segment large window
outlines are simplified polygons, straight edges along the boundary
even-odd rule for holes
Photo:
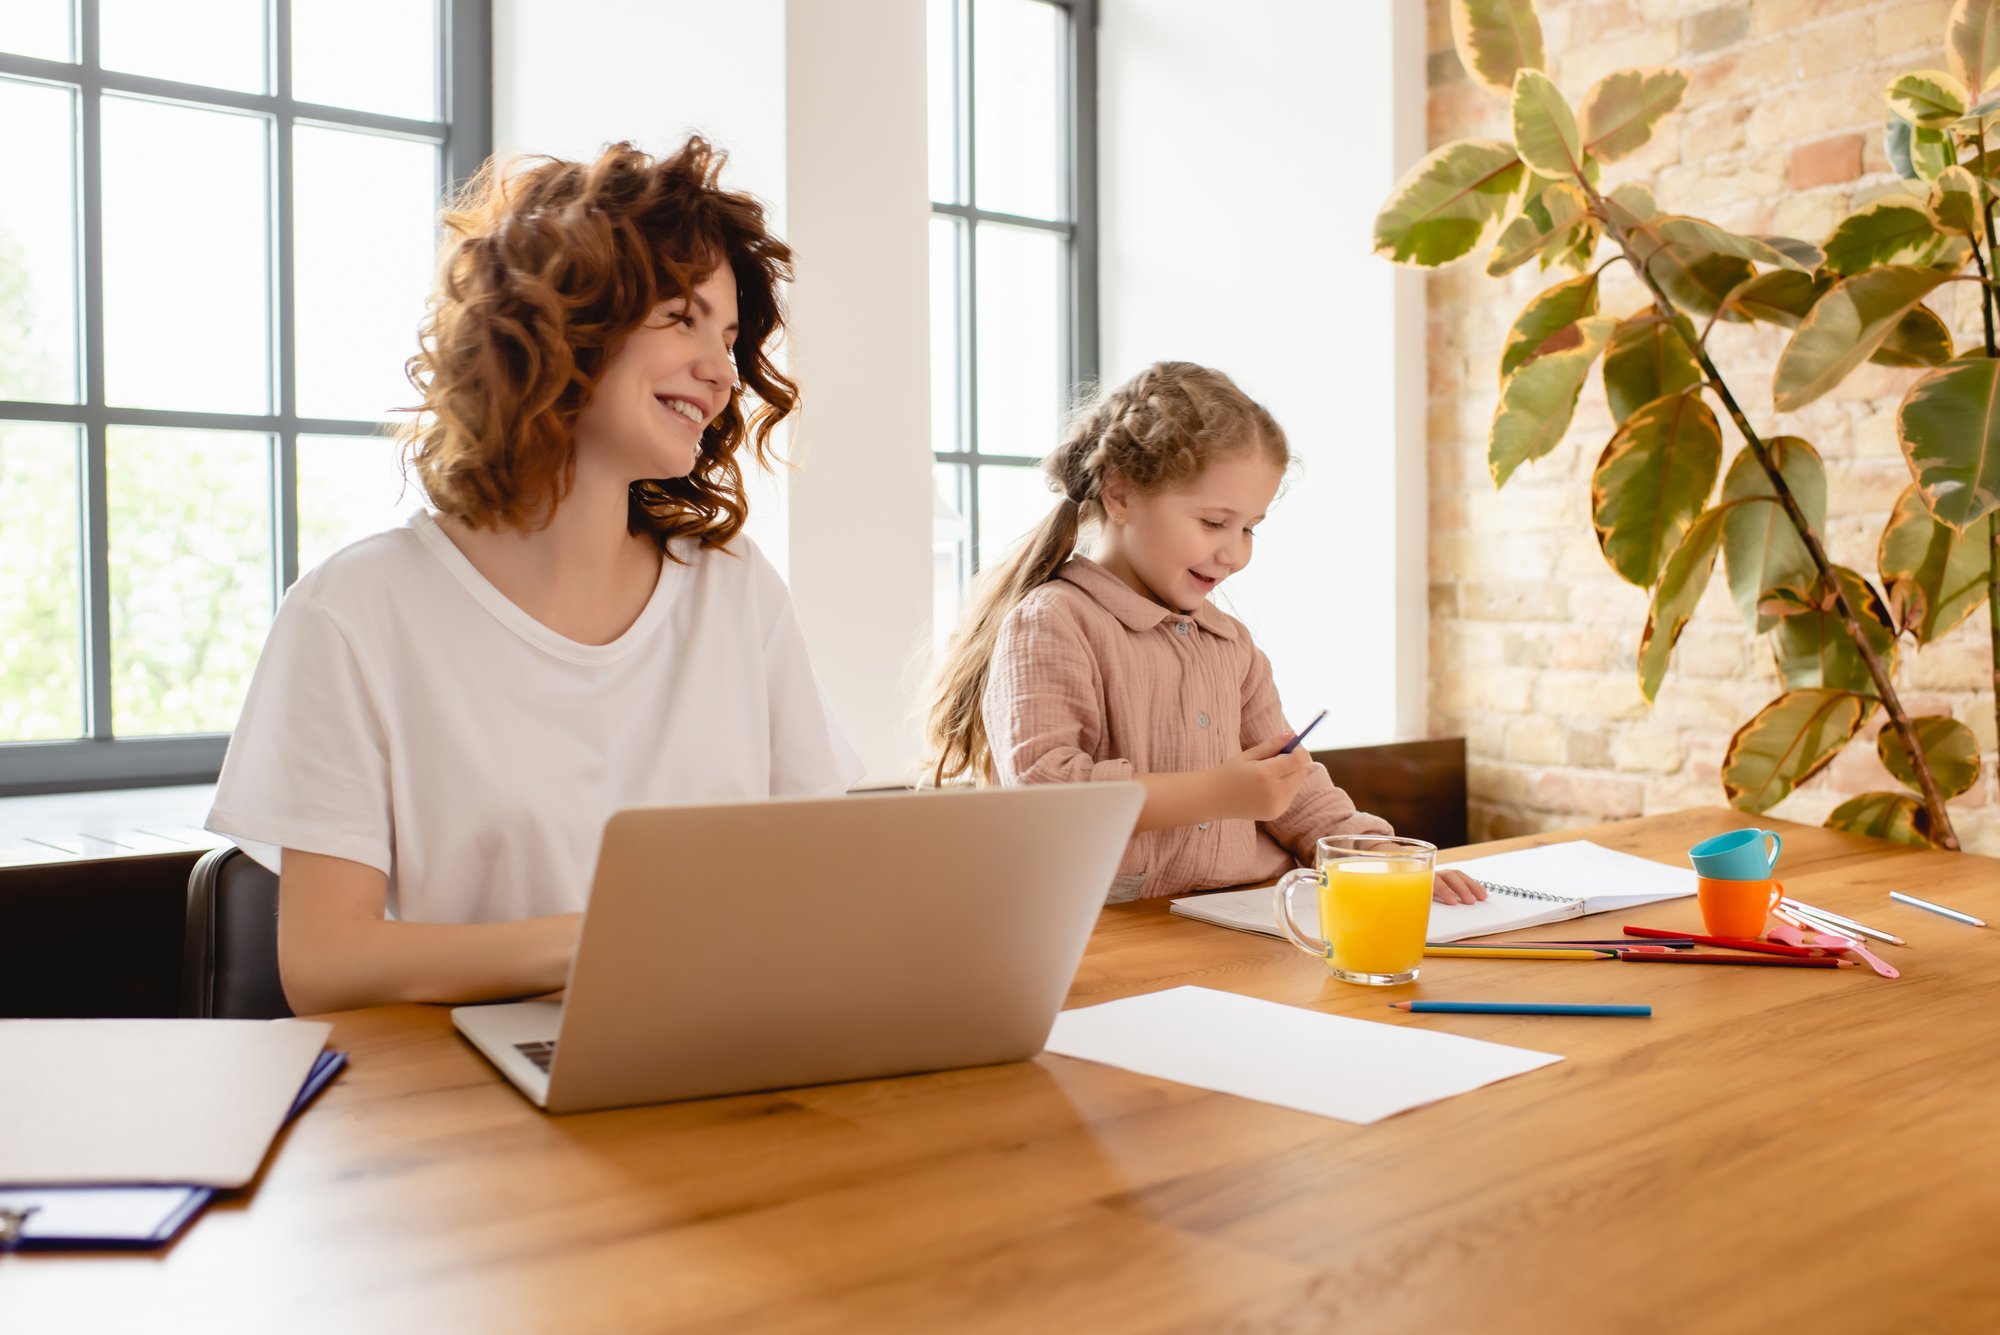
[[[936,491],[934,621],[940,640],[957,621],[968,581],[1036,524],[1054,503],[1036,464],[1057,443],[1073,394],[1096,375],[1094,0],[929,0],[929,46],[933,446]]]
[[[0,12],[0,414],[0,793],[213,779],[277,599],[301,571],[349,539],[392,523],[410,506],[386,431],[414,396],[402,375],[431,280],[437,206],[447,185],[472,173],[490,149],[489,0],[3,0]]]

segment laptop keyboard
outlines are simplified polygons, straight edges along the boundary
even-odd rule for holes
[[[556,1042],[552,1040],[516,1043],[515,1047],[546,1075],[551,1069]]]

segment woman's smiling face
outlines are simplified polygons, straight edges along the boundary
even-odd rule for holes
[[[610,470],[623,482],[686,476],[695,467],[704,430],[725,410],[737,375],[731,355],[738,329],[737,290],[733,271],[724,263],[695,287],[692,303],[677,297],[658,305],[644,325],[632,332],[606,367],[578,420],[576,431],[578,467]]]

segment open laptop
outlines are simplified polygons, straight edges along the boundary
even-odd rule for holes
[[[623,810],[608,821],[564,1001],[457,1007],[454,1025],[538,1106],[561,1113],[1026,1059],[1040,1050],[1062,1004],[1144,800],[1141,784],[1115,781]]]

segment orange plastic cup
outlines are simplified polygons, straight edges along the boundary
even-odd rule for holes
[[[1784,893],[1781,883],[1775,880],[1735,880],[1701,877],[1698,881],[1698,901],[1707,935],[1754,939],[1762,938],[1768,926],[1770,913],[1778,904]]]

